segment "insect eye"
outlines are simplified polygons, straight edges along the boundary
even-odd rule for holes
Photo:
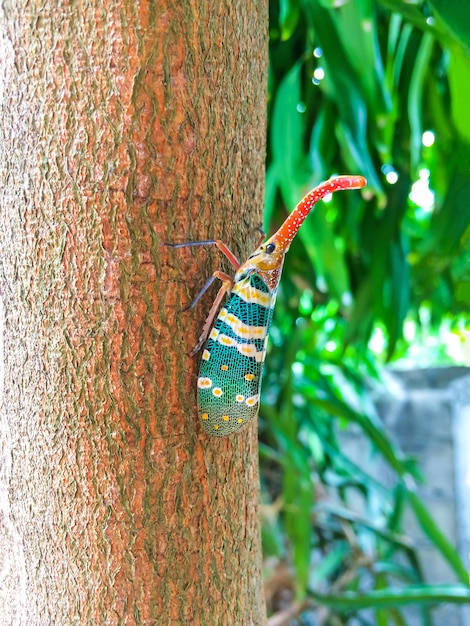
[[[266,246],[265,251],[266,253],[270,254],[274,251],[276,247],[274,243],[271,243]]]

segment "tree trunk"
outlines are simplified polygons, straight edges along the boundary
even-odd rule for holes
[[[211,439],[202,433],[195,409],[195,382],[199,358],[188,357],[210,304],[210,296],[191,313],[179,314],[220,262],[220,255],[200,249],[168,250],[161,242],[222,238],[244,257],[257,237],[254,227],[261,223],[263,183],[267,54],[267,5],[256,0],[202,2],[195,0],[146,2],[124,1],[29,2],[5,1],[0,9],[0,231],[4,358],[3,402],[0,424],[0,621],[3,625],[226,624],[240,626],[265,623],[258,514],[259,491],[256,425],[229,439]]]

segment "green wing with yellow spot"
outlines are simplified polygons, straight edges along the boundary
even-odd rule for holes
[[[267,286],[258,274],[253,273],[235,284],[224,307],[220,312],[215,322],[203,352],[198,381],[198,410],[205,431],[212,436],[223,437],[237,432],[257,416],[259,409],[261,381],[269,330],[272,318],[276,293]]]

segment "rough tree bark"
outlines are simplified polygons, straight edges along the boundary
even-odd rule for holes
[[[115,1],[6,0],[0,7],[0,231],[4,358],[3,400],[0,422],[0,623],[17,625],[214,624],[265,624],[258,517],[258,479],[256,426],[228,440],[208,439],[202,432],[194,409],[197,360],[187,356],[211,302],[184,316],[178,314],[221,260],[217,254],[201,250],[168,251],[161,246],[162,241],[216,237],[244,243],[234,250],[244,256],[257,237],[253,228],[261,222],[264,152],[267,51],[267,5],[257,0]]]

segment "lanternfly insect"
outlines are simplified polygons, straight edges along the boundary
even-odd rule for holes
[[[222,284],[204,325],[200,338],[192,353],[197,352],[205,343],[198,380],[198,408],[203,427],[208,434],[221,437],[236,433],[258,415],[262,372],[271,320],[285,255],[300,226],[316,202],[328,194],[343,189],[357,189],[366,186],[366,180],[360,176],[339,176],[324,182],[307,194],[272,237],[260,245],[242,265],[221,240],[215,240],[166,245],[177,247],[214,244],[224,253],[236,270],[234,278],[220,271],[214,273],[188,308],[192,308],[201,298],[215,278],[221,279]],[[217,313],[226,293],[228,297],[222,309]]]

